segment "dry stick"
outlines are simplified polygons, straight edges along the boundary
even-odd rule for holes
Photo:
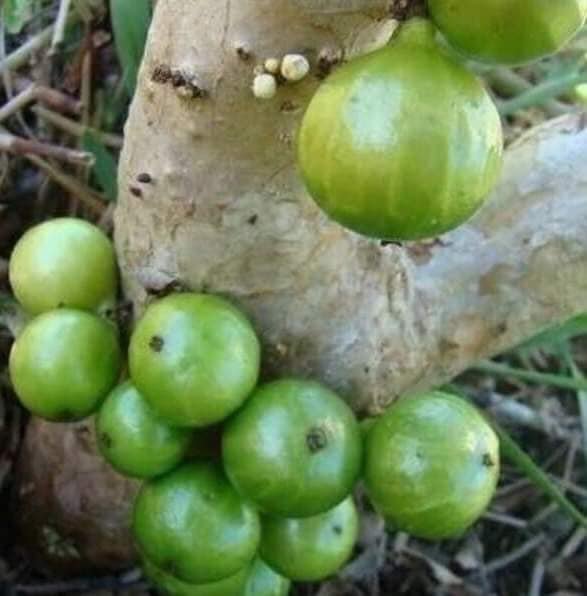
[[[57,183],[81,201],[86,206],[99,216],[103,213],[105,206],[103,198],[81,183],[74,177],[70,176],[48,162],[36,155],[26,155],[26,158],[53,179]]]
[[[0,108],[0,122],[2,122],[17,112],[36,99],[36,89],[35,84],[30,84],[27,88],[22,91],[12,98]]]
[[[0,64],[0,74],[10,70],[15,70],[25,65],[32,55],[48,44],[52,37],[54,30],[54,25],[51,25],[31,38],[3,60]]]
[[[40,106],[34,106],[32,111],[45,120],[50,123],[68,133],[74,136],[81,137],[88,131],[105,145],[113,148],[120,149],[123,143],[123,138],[120,136],[104,132],[88,127],[86,127],[81,124]]]
[[[55,23],[55,28],[53,34],[50,52],[52,55],[57,51],[62,44],[64,37],[71,5],[71,0],[61,0],[60,2],[58,14]]]
[[[504,556],[495,559],[489,562],[485,567],[485,573],[494,573],[510,565],[520,559],[524,557],[537,548],[542,545],[546,538],[545,534],[538,534],[524,543],[518,548]]]
[[[532,573],[530,587],[528,592],[528,596],[541,596],[545,573],[545,567],[544,560],[539,556],[536,560]]]
[[[26,155],[31,154],[51,157],[74,164],[82,164],[86,165],[92,162],[93,156],[89,153],[51,144],[21,138],[4,131],[0,131],[0,151],[5,151],[17,155]]]

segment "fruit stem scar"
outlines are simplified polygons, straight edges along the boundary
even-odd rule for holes
[[[306,436],[306,442],[309,449],[311,453],[315,453],[325,448],[328,442],[326,434],[323,428],[319,427],[314,427],[309,430]]]
[[[493,467],[495,464],[490,454],[489,453],[485,453],[484,455],[483,453],[483,465],[487,467]]]
[[[151,338],[149,342],[149,346],[153,351],[157,352],[161,352],[163,348],[164,344],[164,339],[159,336],[156,336],[156,335]]]

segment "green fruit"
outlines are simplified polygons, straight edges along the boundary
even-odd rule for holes
[[[9,272],[10,280],[15,296],[25,309],[32,314],[37,314],[60,307],[67,307],[85,310],[101,309],[114,303],[118,284],[115,252],[112,243],[100,229],[84,220],[72,218],[58,218],[43,223],[28,230],[16,245],[10,259]]]
[[[358,515],[353,501],[350,497],[329,511],[310,518],[292,519],[269,517],[263,519],[262,537],[260,551],[262,558],[274,569],[284,576],[295,581],[318,581],[334,574],[344,565],[351,555],[358,536],[359,523]]]
[[[254,388],[259,374],[260,348],[258,339],[250,323],[240,311],[223,299],[210,295],[183,293],[168,296],[150,306],[138,323],[131,339],[129,350],[129,363],[131,379],[156,413],[173,425],[200,427],[210,425],[220,421],[239,408]]]
[[[191,434],[188,430],[172,427],[157,417],[137,390],[130,382],[126,382],[113,390],[102,405],[96,419],[97,440],[100,451],[107,461],[118,471],[129,476],[144,478],[160,475],[174,468],[183,458],[190,444]]]
[[[451,45],[469,57],[484,62],[514,65],[529,62],[558,51],[582,28],[587,15],[587,0],[480,0],[466,2],[461,0],[428,0],[430,15]]]
[[[403,399],[389,408],[370,431],[366,444],[366,458],[364,476],[368,494],[377,510],[395,527],[419,537],[430,539],[441,539],[461,535],[484,512],[494,493],[499,473],[499,459],[498,440],[492,428],[474,407],[459,397],[438,391]]]
[[[291,584],[290,580],[282,576],[269,567],[261,558],[257,557],[254,561],[249,574],[243,596],[288,596]]]
[[[386,47],[349,62],[326,79],[313,98],[304,116],[298,140],[298,162],[307,190],[321,208],[333,219],[354,231],[377,238],[409,240],[435,236],[455,228],[469,218],[480,206],[495,184],[501,166],[502,136],[500,119],[494,104],[480,82],[436,43],[434,27],[425,20],[415,19],[406,23]]]
[[[111,324],[88,312],[69,309],[60,309],[40,315],[27,325],[13,345],[10,355],[10,374],[14,390],[25,407],[38,416],[55,421],[70,421],[82,419],[95,411],[118,379],[121,363],[121,357],[116,330]]]
[[[235,574],[227,578],[215,582],[199,584],[192,584],[184,582],[167,573],[159,568],[147,559],[143,559],[142,566],[145,574],[158,588],[162,593],[171,596],[243,596],[243,591],[246,583],[249,577],[250,569],[247,565]]]
[[[209,462],[191,462],[182,465],[166,475],[146,482],[136,500],[133,517],[133,532],[140,551],[159,568],[185,582],[192,583],[204,583],[213,582],[229,577],[251,563],[259,544],[260,526],[258,514],[252,507],[244,502],[228,482],[219,466]]]
[[[337,395],[317,383],[299,380],[282,380],[265,385],[257,390],[241,410],[227,422],[223,436],[223,458],[227,475],[237,490],[265,512],[286,517],[307,517],[329,510],[350,494],[360,473],[362,450],[362,443],[359,425],[352,411]]]

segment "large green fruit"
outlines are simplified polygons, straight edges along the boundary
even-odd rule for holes
[[[470,57],[483,62],[508,64],[512,65],[528,62],[553,53],[562,48],[584,24],[587,14],[587,0],[477,0],[473,1],[453,0],[428,0],[430,14],[451,45]]]
[[[319,581],[336,573],[347,561],[351,555],[358,536],[359,523],[357,511],[353,501],[350,497],[330,511],[312,517],[300,519],[289,519],[277,517],[267,517],[263,519],[260,555],[268,564],[282,575],[295,581]]]
[[[114,389],[103,403],[96,418],[96,430],[98,446],[102,454],[113,467],[121,473],[133,477],[146,478],[163,474],[179,464],[190,446],[191,432],[187,429],[172,427],[157,416],[131,382],[125,382]]]
[[[362,442],[359,424],[350,408],[334,393],[317,383],[303,380],[281,380],[266,385],[257,390],[241,410],[227,422],[223,436],[223,458],[227,474],[234,485],[244,496],[267,513],[287,517],[307,517],[329,510],[350,494],[360,473],[362,452]]]
[[[359,233],[382,239],[411,240],[438,235],[454,228],[469,218],[478,208],[493,187],[500,169],[502,150],[502,136],[500,118],[491,99],[480,82],[436,43],[434,25],[422,19],[415,19],[405,24],[387,47],[352,61],[327,78],[313,98],[304,117],[298,141],[299,166],[308,191],[322,209],[336,221]]]
[[[89,310],[100,309],[113,304],[117,289],[117,269],[114,248],[107,236],[97,227],[81,219],[69,218],[59,218],[42,223],[28,230],[16,245],[10,259],[9,272],[10,280],[15,296],[28,312],[35,315],[61,306]]]
[[[223,579],[214,582],[199,584],[193,584],[181,581],[172,575],[157,567],[154,563],[147,559],[143,559],[142,564],[143,570],[145,574],[157,587],[160,592],[168,596],[242,596],[246,585],[250,575],[250,567],[246,566],[235,574]]]
[[[130,376],[137,388],[156,412],[173,425],[200,427],[210,425],[220,421],[239,408],[254,388],[259,374],[260,354],[259,341],[249,321],[240,311],[225,300],[215,296],[200,294],[182,293],[168,296],[151,305],[137,325],[130,342],[129,353]]]
[[[162,570],[185,582],[192,583],[210,583],[229,577],[251,563],[255,555],[260,540],[260,524],[257,512],[243,501],[226,479],[220,467],[213,463],[200,461],[183,464],[168,474],[145,483],[135,502],[133,518],[133,532],[140,552]]]
[[[429,539],[442,539],[460,535],[484,512],[494,493],[499,473],[498,440],[492,428],[474,407],[459,397],[441,392],[432,392],[402,399],[390,407],[369,432],[366,444],[366,458],[364,476],[368,494],[377,510],[395,527],[414,535]]]
[[[38,416],[55,421],[70,421],[82,419],[95,411],[117,381],[121,364],[121,357],[116,330],[111,324],[91,313],[70,309],[58,309],[40,315],[27,325],[13,345],[10,356],[10,374],[14,390],[25,407]]]
[[[288,596],[291,584],[290,580],[277,573],[266,564],[261,558],[257,557],[254,562],[250,570],[243,596]]]

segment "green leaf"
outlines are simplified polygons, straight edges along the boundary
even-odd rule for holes
[[[148,30],[151,20],[151,0],[110,0],[110,10],[112,26],[118,57],[123,70],[126,86],[130,96],[134,95],[138,72],[144,51]]]
[[[95,161],[93,173],[96,181],[99,186],[104,192],[108,200],[112,201],[116,201],[117,195],[117,161],[100,140],[97,136],[89,131],[82,136],[82,146],[84,150],[94,155]]]
[[[581,335],[587,334],[587,313],[574,317],[562,324],[554,326],[542,332],[523,343],[516,349],[526,352],[538,349],[544,349],[548,350],[553,346],[557,347],[568,340]]]
[[[35,10],[38,6],[38,0],[4,0],[3,13],[5,26],[8,32],[12,34],[17,34],[21,32],[24,27],[31,18],[35,14]]]

